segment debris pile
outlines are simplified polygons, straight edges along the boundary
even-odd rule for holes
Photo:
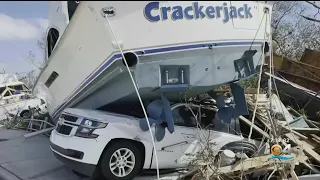
[[[316,179],[320,177],[320,129],[319,127],[320,123],[306,119],[306,117],[302,115],[289,106],[285,106],[281,101],[277,94],[273,93],[270,95],[260,90],[258,94],[256,89],[247,89],[245,94],[250,116],[240,116],[239,119],[241,126],[245,125],[252,129],[248,134],[245,129],[241,128],[241,132],[243,137],[243,143],[237,147],[244,146],[243,150],[249,147],[249,145],[257,145],[257,152],[248,157],[248,153],[235,153],[235,157],[230,154],[229,158],[223,157],[224,153],[229,153],[222,148],[218,151],[211,148],[210,140],[199,140],[202,144],[203,149],[197,159],[196,164],[190,165],[189,172],[181,176],[179,180],[194,179],[240,179],[244,178],[249,179],[277,179],[282,178],[303,179],[304,175],[308,175],[312,179]],[[228,159],[229,163],[221,163],[222,160],[227,161]],[[230,157],[234,157],[232,163]]]

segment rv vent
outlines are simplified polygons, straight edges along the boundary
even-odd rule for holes
[[[49,88],[51,85],[59,75],[57,72],[53,71],[49,78],[48,79],[45,83],[45,85]]]

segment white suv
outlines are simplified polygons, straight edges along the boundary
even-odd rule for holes
[[[132,179],[143,169],[156,169],[156,164],[150,132],[141,130],[139,124],[140,119],[130,116],[107,112],[102,111],[67,108],[62,114],[57,124],[56,129],[50,134],[51,148],[55,155],[59,159],[76,172],[86,175],[91,176],[97,172],[105,178],[113,180],[114,179]],[[210,137],[215,149],[219,149],[228,143],[243,140],[240,136],[228,133],[215,131],[214,127],[200,130],[196,127],[196,120],[186,105],[181,103],[173,106],[172,109],[175,125],[175,132],[171,134],[166,130],[164,139],[156,144],[159,169],[182,168],[186,167],[192,158],[192,156],[200,150],[200,145],[196,134],[200,131]],[[199,105],[193,105],[192,107],[196,112]],[[211,122],[214,117],[206,116]],[[155,131],[154,126],[151,131]]]

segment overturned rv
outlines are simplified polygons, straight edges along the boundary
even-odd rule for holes
[[[46,100],[49,112],[53,120],[58,123],[51,135],[51,148],[62,161],[84,167],[87,171],[78,170],[90,176],[101,160],[108,170],[102,176],[114,179],[130,179],[138,173],[141,168],[148,169],[156,168],[155,156],[147,125],[142,112],[133,83],[137,84],[138,90],[149,117],[149,122],[157,127],[154,131],[158,146],[160,168],[183,167],[188,163],[180,160],[186,153],[183,149],[193,149],[196,141],[187,134],[194,132],[196,120],[188,118],[190,127],[186,125],[183,111],[186,111],[186,99],[205,93],[211,97],[215,107],[209,109],[216,110],[220,120],[230,123],[232,118],[240,114],[248,114],[243,90],[236,82],[258,73],[263,61],[263,55],[269,51],[268,37],[270,33],[271,6],[257,1],[240,2],[176,2],[123,2],[119,1],[97,2],[77,2],[50,2],[49,17],[49,28],[47,34],[47,63],[38,78],[33,92],[46,91]],[[124,168],[129,166],[125,160],[121,160],[121,167],[117,167],[118,172],[113,172],[114,168],[111,158],[118,156],[115,152],[122,149],[129,153],[131,160],[136,159],[127,172]],[[212,90],[225,84],[230,84],[234,100],[217,94]],[[230,142],[243,139],[236,135],[221,134],[216,131],[217,137],[222,146]],[[191,138],[186,142],[169,135],[174,132],[184,138]],[[165,146],[174,144],[175,150],[164,151]],[[138,143],[144,151],[136,150],[131,143]],[[110,152],[108,157],[102,158],[106,147]],[[125,64],[128,64],[134,80],[132,81]],[[168,153],[173,157],[166,160]]]
[[[33,92],[46,91],[46,100],[49,112],[54,120],[60,115],[63,109],[70,107],[93,109],[102,109],[107,106],[134,103],[137,99],[133,86],[110,28],[103,13],[107,13],[111,25],[124,52],[140,92],[142,99],[146,101],[160,98],[159,92],[170,91],[166,97],[171,101],[179,101],[184,96],[191,97],[209,91],[222,84],[234,82],[247,77],[257,72],[261,63],[262,48],[266,38],[266,34],[270,33],[270,26],[266,26],[263,21],[271,17],[270,13],[267,14],[263,11],[270,11],[270,7],[262,3],[254,1],[248,2],[159,2],[82,2],[79,4],[71,2],[50,2],[49,21],[49,28],[47,34],[47,54],[48,62],[40,75]],[[233,10],[228,13],[228,6]],[[264,49],[268,49],[267,43]]]

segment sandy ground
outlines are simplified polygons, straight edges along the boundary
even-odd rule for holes
[[[28,132],[13,130],[7,130],[0,127],[0,180],[69,180],[89,180],[89,178],[81,178],[77,176],[69,169],[62,163],[54,157],[50,149],[49,144],[49,138],[43,135],[36,136],[31,138],[25,139],[22,135]],[[138,177],[133,180],[147,180],[156,179],[156,176],[144,176]],[[170,180],[177,179],[170,175],[162,175],[163,179]]]

